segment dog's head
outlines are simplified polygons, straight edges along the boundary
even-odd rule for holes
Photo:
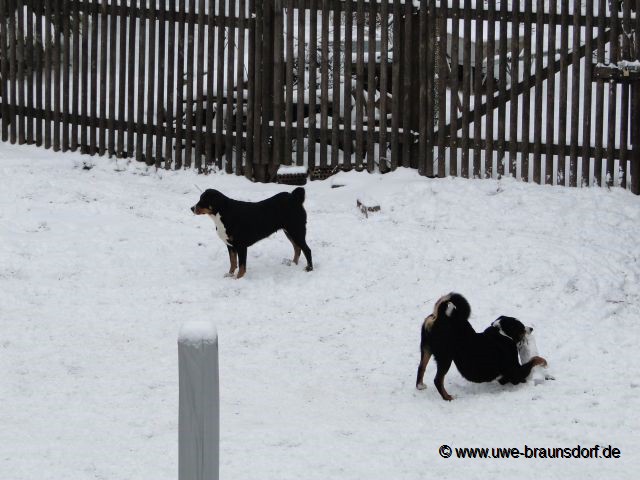
[[[436,303],[434,309],[434,316],[438,319],[442,319],[447,318],[456,321],[461,321],[466,322],[470,316],[471,310],[468,301],[459,293],[452,292],[441,297]]]
[[[202,193],[199,200],[191,209],[194,214],[199,215],[205,214],[210,215],[215,215],[219,213],[220,209],[226,198],[223,194],[216,190],[212,189],[208,189]]]
[[[491,327],[496,329],[501,334],[512,339],[516,343],[521,342],[525,335],[533,333],[533,327],[527,327],[515,317],[501,316],[493,322]]]

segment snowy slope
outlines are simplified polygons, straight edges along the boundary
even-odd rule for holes
[[[157,171],[122,161],[95,159],[92,170],[82,169],[86,157],[1,144],[0,159],[0,479],[177,479],[177,334],[183,321],[212,320],[219,331],[221,374],[221,478],[252,479],[597,478],[630,478],[640,467],[639,429],[640,249],[640,199],[622,190],[538,187],[507,180],[425,179],[406,169],[385,176],[351,173],[307,185],[308,237],[316,269],[310,273],[281,261],[292,256],[291,246],[281,232],[249,249],[247,276],[241,280],[223,278],[229,259],[211,221],[188,212],[200,194],[194,185],[214,187],[237,199],[257,200],[290,187],[254,184],[233,176]],[[514,315],[536,328],[538,347],[558,380],[540,385],[469,384],[452,368],[445,382],[455,401],[443,402],[433,387],[434,363],[427,370],[428,390],[417,392],[414,387],[421,322],[439,296],[452,290],[462,292],[472,304],[472,325],[481,330],[500,314]],[[620,459],[442,459],[437,450],[442,444],[458,447],[563,447],[612,445],[622,450]],[[382,207],[365,219],[356,207],[358,197]]]

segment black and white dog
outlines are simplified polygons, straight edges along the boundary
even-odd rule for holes
[[[453,361],[463,377],[472,382],[488,382],[498,378],[502,385],[509,382],[516,384],[524,381],[534,365],[546,365],[546,360],[536,355],[523,365],[519,361],[517,344],[524,336],[528,329],[514,317],[500,317],[482,333],[476,333],[468,320],[471,312],[470,305],[464,297],[457,293],[451,293],[442,297],[436,302],[433,313],[427,317],[423,323],[421,334],[421,358],[417,373],[416,386],[420,390],[426,388],[423,379],[426,368],[431,356],[435,357],[437,370],[434,382],[437,389],[444,400],[454,399],[444,388],[444,378]]]
[[[260,202],[245,202],[232,199],[213,189],[209,189],[203,192],[197,204],[190,208],[197,215],[208,214],[215,223],[218,235],[227,246],[230,260],[230,268],[227,275],[231,277],[240,263],[237,278],[244,276],[246,269],[247,248],[257,242],[282,229],[295,248],[293,262],[297,265],[301,250],[307,261],[306,271],[313,270],[311,251],[306,242],[306,224],[307,216],[303,204],[305,197],[305,190],[299,186],[290,193],[282,192]]]

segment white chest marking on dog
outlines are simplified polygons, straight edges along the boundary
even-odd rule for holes
[[[446,313],[445,313],[447,317],[451,317],[452,314],[456,307],[452,302],[449,302],[447,306]]]
[[[218,214],[208,216],[214,221],[216,228],[217,234],[219,237],[225,244],[230,245],[228,236],[224,225],[221,220],[221,216],[218,212]]]

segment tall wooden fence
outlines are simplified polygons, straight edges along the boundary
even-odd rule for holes
[[[133,158],[164,168],[194,167],[204,172],[215,167],[260,180],[272,180],[281,165],[298,165],[313,170],[361,169],[387,171],[401,166],[417,168],[422,175],[487,178],[508,175],[525,181],[567,185],[618,185],[640,193],[640,90],[640,0],[414,0],[109,0],[0,0],[1,140],[35,144],[54,149]]]

